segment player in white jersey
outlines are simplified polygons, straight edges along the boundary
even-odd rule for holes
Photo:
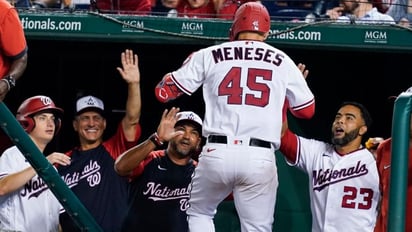
[[[202,134],[207,138],[199,159],[199,165],[195,170],[189,202],[190,206],[187,211],[190,232],[215,232],[213,221],[218,204],[232,193],[234,201],[240,220],[242,231],[255,231],[268,232],[272,230],[277,189],[278,185],[277,170],[274,152],[279,148],[282,124],[282,110],[285,98],[290,102],[292,113],[301,118],[311,118],[314,113],[314,97],[303,77],[300,70],[287,54],[263,42],[269,34],[270,26],[270,18],[266,8],[258,2],[249,2],[241,5],[237,11],[230,32],[230,41],[202,49],[191,54],[180,68],[173,72],[166,74],[155,90],[158,101],[165,102],[175,99],[184,93],[190,95],[203,85],[203,95],[206,107]]]
[[[378,203],[380,199],[379,178],[376,162],[372,153],[362,145],[362,140],[372,122],[370,115],[364,106],[356,102],[344,102],[339,109],[335,117],[331,130],[332,134],[331,143],[327,143],[298,136],[285,127],[285,132],[282,137],[280,150],[285,156],[289,164],[295,166],[308,174],[310,198],[312,215],[312,232],[318,232],[324,231],[331,232],[373,232],[376,221],[378,209]]]
[[[0,158],[0,231],[42,232],[57,232],[59,223],[59,212],[61,205],[49,189],[45,181],[39,177],[34,169],[16,146],[12,146],[3,153]],[[59,129],[61,124],[60,120],[63,110],[55,106],[54,102],[47,96],[35,96],[25,100],[18,109],[16,118],[20,123],[39,150],[43,152],[48,143],[52,140]],[[70,163],[70,158],[62,153],[55,152],[46,157],[51,164],[57,163],[63,165]]]

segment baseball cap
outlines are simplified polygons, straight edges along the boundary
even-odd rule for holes
[[[86,111],[94,111],[98,112],[103,115],[104,113],[104,104],[102,100],[96,97],[89,95],[87,96],[85,96],[78,99],[76,105],[76,115],[80,114]]]
[[[202,132],[202,119],[195,113],[191,111],[184,111],[177,113],[177,115],[176,115],[178,119],[177,120],[176,125],[187,122],[194,124],[198,128],[199,132]]]

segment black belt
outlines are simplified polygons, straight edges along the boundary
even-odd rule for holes
[[[254,138],[251,138],[249,141],[249,146],[262,147],[267,148],[271,148],[271,144],[270,142]],[[210,135],[207,140],[208,140],[209,143],[216,143],[227,144],[227,136],[217,135]]]

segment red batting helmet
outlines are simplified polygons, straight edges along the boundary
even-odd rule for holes
[[[229,37],[230,41],[236,40],[239,32],[248,31],[265,33],[269,32],[270,28],[270,17],[268,12],[265,6],[258,2],[246,2],[240,6],[237,10],[235,14],[234,20],[230,29],[230,33]]]
[[[20,105],[17,111],[16,118],[26,132],[29,133],[34,129],[35,123],[32,117],[37,113],[44,111],[48,111],[52,112],[55,116],[56,120],[55,121],[55,135],[59,130],[61,125],[61,121],[60,119],[63,113],[62,109],[55,106],[55,105],[51,98],[46,96],[38,95],[39,96],[34,96],[27,99]]]

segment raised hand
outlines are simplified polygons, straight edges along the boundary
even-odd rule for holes
[[[180,134],[184,132],[181,131],[175,131],[174,127],[177,121],[177,113],[181,110],[177,107],[173,107],[169,110],[164,110],[161,120],[157,129],[157,133],[161,141],[168,141]]]
[[[134,82],[139,83],[140,81],[140,71],[138,65],[138,56],[131,51],[133,50],[127,49],[125,50],[126,51],[121,53],[121,58],[122,68],[118,67],[117,68],[123,79],[128,83],[132,83]]]
[[[298,68],[302,73],[305,79],[306,79],[309,73],[309,70],[306,70],[306,65],[301,63],[300,62],[297,66]]]

